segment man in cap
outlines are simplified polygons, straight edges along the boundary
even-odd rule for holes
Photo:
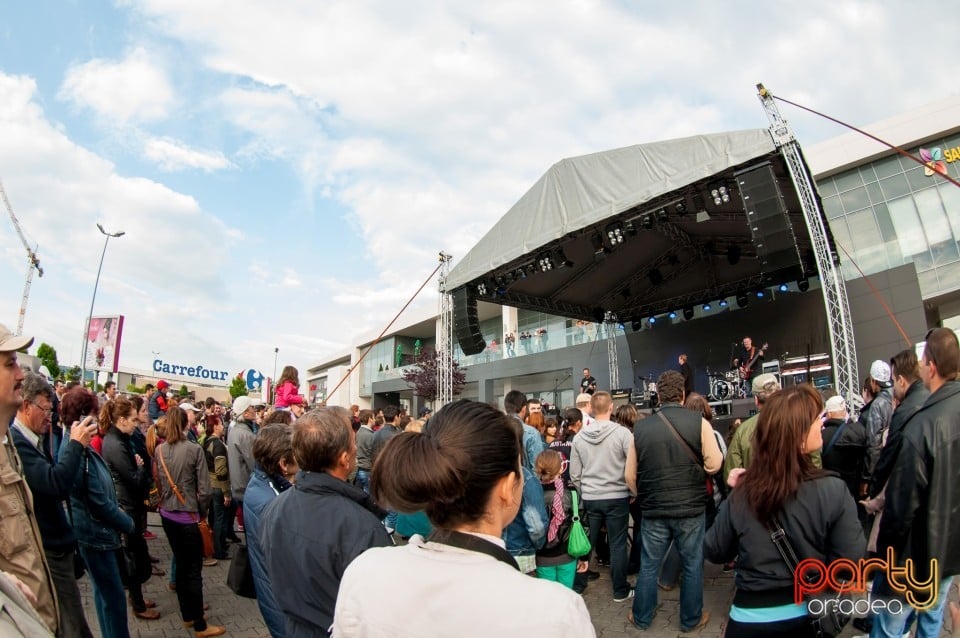
[[[889,364],[882,360],[876,360],[871,364],[868,385],[874,398],[867,409],[861,414],[860,419],[865,425],[867,433],[867,445],[865,473],[867,477],[872,476],[884,444],[885,437],[893,415],[893,387],[891,370]]]
[[[235,416],[235,421],[231,424],[227,440],[227,448],[232,500],[236,510],[242,511],[242,503],[247,484],[255,466],[253,451],[255,436],[256,407],[253,400],[247,396],[240,396],[234,400],[232,411]]]
[[[825,406],[826,417],[822,429],[823,448],[821,453],[823,468],[838,473],[847,485],[851,495],[857,500],[860,496],[860,489],[864,466],[867,437],[863,424],[850,418],[844,398],[838,395],[827,399]]]
[[[3,442],[3,450],[0,454],[0,499],[3,509],[0,519],[0,570],[14,576],[31,593],[35,607],[41,618],[53,633],[59,630],[59,613],[52,576],[42,546],[42,539],[35,516],[33,496],[24,478],[22,462],[9,433],[9,426],[22,403],[22,388],[25,375],[17,360],[17,351],[24,350],[34,342],[32,337],[14,335],[6,326],[0,325],[0,438]]]
[[[432,409],[425,406],[419,409],[418,418],[426,423],[429,419],[432,414]]]
[[[184,402],[178,405],[185,412],[187,419],[187,438],[194,443],[199,443],[201,433],[197,432],[198,414],[202,411],[191,402]]]
[[[164,379],[157,382],[156,390],[150,396],[148,400],[148,415],[151,421],[156,422],[162,416],[166,414],[168,406],[166,396],[166,391],[169,385]]]

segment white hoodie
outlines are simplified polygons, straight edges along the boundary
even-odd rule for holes
[[[570,476],[580,491],[584,500],[597,500],[623,498],[636,495],[636,455],[632,433],[627,428],[607,420],[596,420],[582,428],[573,441],[570,465]]]

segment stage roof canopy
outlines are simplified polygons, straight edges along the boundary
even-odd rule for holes
[[[706,135],[633,146],[562,160],[553,166],[454,267],[447,281],[447,290],[486,301],[597,322],[609,311],[620,321],[633,321],[734,295],[816,274],[815,263],[799,200],[783,159],[766,128]]]

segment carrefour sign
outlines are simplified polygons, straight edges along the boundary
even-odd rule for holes
[[[224,381],[231,375],[226,371],[208,369],[201,365],[183,366],[185,365],[172,364],[156,358],[153,363],[153,368],[154,372],[162,374],[183,376],[209,380],[214,381]]]

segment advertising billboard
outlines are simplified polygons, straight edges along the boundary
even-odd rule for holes
[[[93,317],[90,321],[86,337],[87,341],[86,348],[87,353],[85,365],[88,370],[106,371],[116,373],[118,366],[124,316],[113,316],[111,317]]]

